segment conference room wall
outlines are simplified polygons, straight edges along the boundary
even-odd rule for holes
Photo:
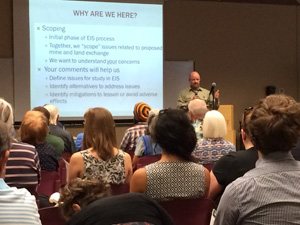
[[[164,9],[164,46],[165,60],[195,60],[195,69],[201,74],[201,86],[209,89],[212,82],[216,82],[217,87],[220,91],[221,104],[234,105],[235,117],[235,130],[239,130],[239,121],[244,110],[255,103],[259,99],[265,97],[265,87],[272,84],[278,88],[284,88],[284,92],[299,100],[299,81],[298,77],[299,57],[299,6],[287,6],[239,3],[180,1],[176,2],[166,1]],[[186,80],[188,86],[188,74]]]
[[[221,95],[221,103],[234,105],[235,113],[235,129],[238,130],[239,120],[244,108],[254,104],[256,100],[265,96],[265,87],[272,84],[278,88],[284,88],[285,93],[299,100],[299,93],[298,89],[299,83],[298,75],[299,59],[299,6],[285,6],[237,3],[184,1],[166,1],[164,7],[164,60],[194,60],[196,69],[202,76],[201,85],[209,89],[212,82],[216,82]],[[12,0],[0,0],[0,27],[1,31],[0,42],[0,77],[1,81],[0,96],[13,103],[13,33]],[[117,127],[118,143],[120,142],[124,129],[129,126]],[[74,134],[83,129],[67,128]],[[188,73],[185,81],[188,86]],[[175,78],[170,76],[170,80]]]

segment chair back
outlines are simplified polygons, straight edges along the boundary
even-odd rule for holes
[[[37,190],[38,195],[39,194],[42,194],[47,196],[50,197],[50,195],[54,193],[59,191],[60,183],[59,177],[59,173],[55,171],[43,171],[42,169],[41,174],[41,179],[40,184]]]
[[[63,152],[61,156],[61,158],[67,160],[65,161],[70,162],[70,157],[71,159],[72,154],[68,152]]]
[[[46,207],[48,208],[43,208],[38,210],[40,217],[40,218],[42,225],[65,225],[66,223],[66,222],[63,217],[58,207]]]
[[[206,163],[202,165],[207,169],[209,170],[207,171],[211,171],[212,170],[215,163]]]
[[[210,223],[211,216],[214,205],[214,203],[211,199],[203,198],[200,199],[175,200],[174,200],[162,202],[159,202],[162,207],[169,213],[175,222],[176,225],[209,225]]]
[[[63,158],[61,158],[59,162],[59,166],[58,170],[60,182],[60,186],[66,184],[68,182],[68,178],[67,174],[68,176],[69,163]]]
[[[145,167],[145,166],[158,161],[160,160],[162,155],[160,154],[156,155],[154,155],[144,156],[139,158],[137,164],[137,169]]]
[[[111,187],[111,195],[119,195],[129,193],[129,183],[125,183],[123,184],[112,184]]]

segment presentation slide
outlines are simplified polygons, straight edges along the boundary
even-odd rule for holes
[[[163,25],[162,4],[146,4],[85,1],[41,0],[29,0],[30,62],[30,108],[43,105],[49,103],[57,106],[62,118],[82,117],[87,109],[93,107],[103,107],[109,109],[115,118],[131,118],[134,105],[138,102],[145,102],[153,108],[163,108]]]

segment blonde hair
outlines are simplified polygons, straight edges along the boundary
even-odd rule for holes
[[[43,106],[45,107],[43,108],[45,108],[49,111],[50,115],[49,124],[54,125],[58,124],[57,123],[57,120],[59,116],[59,111],[57,107],[51,104],[47,104]]]
[[[214,110],[207,112],[204,118],[203,127],[203,137],[213,139],[217,139],[224,138],[227,134],[227,128],[225,119],[223,115],[219,112],[215,110]]]
[[[14,122],[13,111],[12,107],[8,102],[1,98],[0,99],[0,121],[2,121],[6,125],[10,132],[12,131],[12,127]]]

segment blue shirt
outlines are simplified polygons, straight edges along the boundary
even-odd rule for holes
[[[19,189],[12,187],[12,188],[7,185],[1,177],[0,179],[0,224],[4,224],[9,225],[9,224],[32,225],[41,225],[41,220],[40,222],[36,201],[34,196],[32,196],[25,188]]]

